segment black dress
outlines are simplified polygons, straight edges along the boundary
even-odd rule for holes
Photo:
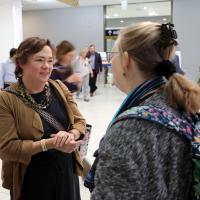
[[[74,174],[74,159],[72,153],[68,154],[53,149],[46,152],[41,152],[33,156],[25,174],[23,186],[22,191],[22,196],[20,200],[80,200],[80,193],[78,176]],[[52,115],[68,130],[69,125],[69,121],[68,116],[66,112],[65,107],[61,100],[58,97],[54,88],[50,86],[52,97],[50,105],[46,111]],[[44,130],[44,134],[42,138],[49,138],[51,134],[56,133],[55,129],[50,126],[47,122],[42,119],[43,126]],[[40,102],[43,97],[43,93],[39,93],[31,96],[36,100],[34,101]]]

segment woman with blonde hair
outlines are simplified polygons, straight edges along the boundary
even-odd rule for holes
[[[93,72],[90,64],[89,63],[88,58],[86,57],[88,50],[88,48],[84,48],[80,50],[79,55],[76,59],[74,63],[74,71],[80,75],[82,79],[82,89],[83,97],[84,101],[89,101],[89,75],[92,76],[93,76]],[[80,91],[77,92],[77,97],[79,97],[80,93]]]
[[[105,136],[101,142],[98,152],[98,161],[95,175],[94,188],[91,199],[94,200],[167,200],[186,200],[190,199],[192,189],[193,173],[191,143],[185,136],[190,137],[194,131],[193,126],[193,118],[200,108],[200,91],[199,87],[184,76],[177,73],[174,66],[170,61],[173,57],[175,48],[177,44],[176,40],[177,36],[172,24],[161,24],[150,22],[142,22],[122,29],[114,46],[112,54],[112,70],[116,86],[122,91],[127,94],[127,96],[111,122],[108,128]]]

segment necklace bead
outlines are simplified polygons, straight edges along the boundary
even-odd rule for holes
[[[23,83],[20,83],[18,91],[20,96],[24,99],[26,104],[33,106],[36,108],[41,109],[45,109],[50,105],[51,99],[51,95],[50,88],[47,84],[44,86],[43,97],[42,101],[39,103],[37,103],[31,95],[27,92]]]

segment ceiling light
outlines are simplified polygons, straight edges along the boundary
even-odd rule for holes
[[[149,16],[154,16],[155,15],[155,11],[151,11],[150,13],[149,11]]]
[[[123,10],[127,10],[127,6],[128,4],[127,0],[121,0],[121,9]]]
[[[149,12],[149,16],[155,16],[156,14],[155,10],[154,9],[150,9]]]
[[[110,18],[107,14],[106,18],[109,19]]]
[[[147,7],[145,6],[142,8],[145,10],[147,10]]]
[[[118,17],[118,14],[116,13],[115,12],[114,17]]]
[[[120,20],[121,23],[124,23],[124,20]]]
[[[167,21],[167,19],[165,18],[163,18],[163,21]]]

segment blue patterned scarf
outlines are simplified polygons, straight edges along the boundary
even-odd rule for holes
[[[147,94],[155,90],[160,88],[165,82],[164,78],[161,76],[155,78],[154,79],[148,80],[144,82],[140,85],[136,87],[133,91],[130,92],[122,103],[120,107],[114,116],[109,126],[112,124],[112,123],[121,113],[130,108],[138,105],[142,98]]]

